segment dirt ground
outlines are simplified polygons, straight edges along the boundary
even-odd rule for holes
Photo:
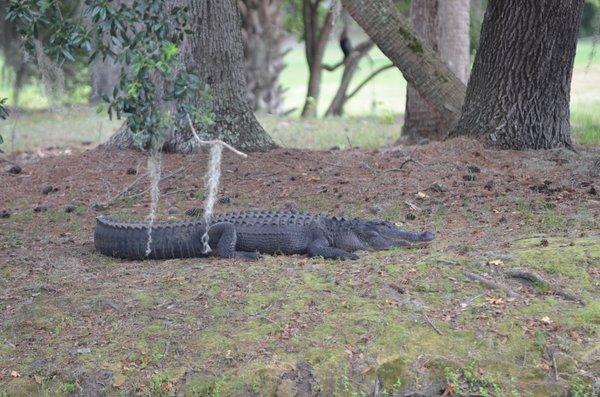
[[[0,171],[0,395],[97,395],[294,396],[431,395],[514,396],[594,396],[600,389],[600,162],[600,147],[535,152],[489,151],[473,140],[458,139],[405,149],[308,151],[283,149],[254,154],[245,160],[226,153],[217,212],[256,208],[278,210],[288,209],[392,220],[412,230],[435,230],[437,239],[426,249],[362,253],[355,263],[298,257],[265,257],[257,262],[205,259],[133,262],[105,258],[93,251],[94,217],[103,211],[119,218],[144,219],[148,210],[145,155],[132,151],[115,152],[98,149],[47,157],[24,164],[21,174],[10,173],[6,163]],[[164,155],[159,220],[184,219],[186,209],[202,206],[206,153],[192,156]],[[515,279],[516,269],[530,272]],[[107,209],[102,206],[121,193]]]

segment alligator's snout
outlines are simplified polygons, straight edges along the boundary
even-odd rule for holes
[[[434,233],[430,231],[426,231],[426,232],[421,233],[419,237],[419,241],[423,241],[424,242],[428,241],[432,241],[435,237]]]

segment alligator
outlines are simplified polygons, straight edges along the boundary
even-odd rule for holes
[[[290,255],[297,254],[322,257],[328,259],[354,260],[359,258],[353,251],[364,250],[383,250],[395,247],[412,247],[425,245],[435,237],[432,232],[415,233],[402,230],[389,221],[354,219],[292,211],[248,211],[221,214],[214,217],[208,231],[211,253],[204,253],[202,237],[206,230],[204,221],[200,219],[180,222],[158,223],[152,226],[150,253],[146,254],[149,227],[147,223],[127,223],[115,221],[102,215],[98,216],[95,232],[95,246],[98,251],[106,255],[127,259],[164,259],[198,257],[212,255],[224,258],[257,259],[261,253],[274,255],[279,254]]]

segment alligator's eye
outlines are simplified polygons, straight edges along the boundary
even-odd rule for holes
[[[379,233],[377,231],[371,230],[369,231],[367,231],[366,236],[369,237],[374,238],[379,237]]]

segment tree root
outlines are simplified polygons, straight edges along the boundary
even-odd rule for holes
[[[525,280],[536,286],[540,287],[547,290],[554,295],[561,297],[567,300],[576,302],[583,305],[583,301],[579,298],[573,295],[563,291],[553,286],[546,280],[538,274],[534,272],[518,268],[512,268],[514,269],[509,269],[505,272],[505,276],[512,278],[515,278]]]
[[[516,278],[525,280],[537,285],[544,287],[549,287],[549,283],[545,280],[537,273],[517,268],[506,270],[505,275],[511,278]]]
[[[491,289],[504,291],[508,296],[514,298],[519,297],[519,295],[506,286],[502,284],[492,281],[480,275],[465,271],[464,270],[463,275],[469,279],[480,283]]]

